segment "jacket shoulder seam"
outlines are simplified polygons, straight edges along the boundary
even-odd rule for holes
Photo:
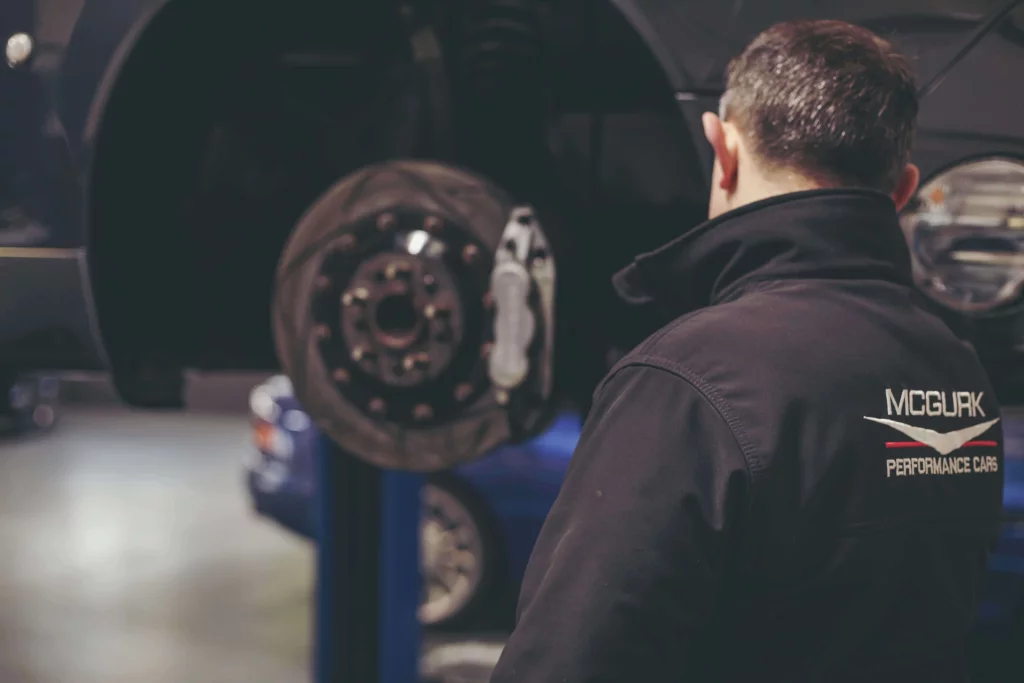
[[[609,372],[609,376],[616,374],[619,365],[626,365],[636,360],[638,356],[644,354],[647,350],[654,346],[670,333],[685,324],[708,312],[709,308],[695,310],[680,316],[674,319],[642,342],[634,349],[619,361]]]
[[[647,367],[668,373],[689,384],[719,415],[727,425],[742,455],[749,476],[753,480],[763,469],[761,460],[757,453],[752,441],[735,413],[714,387],[697,373],[679,363],[661,358],[630,358],[621,362],[602,382],[602,387],[614,377],[627,368],[632,367]]]

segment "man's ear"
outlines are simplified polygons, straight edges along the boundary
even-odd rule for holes
[[[707,112],[701,117],[705,135],[715,154],[715,162],[719,167],[720,173],[717,178],[721,189],[730,192],[736,188],[736,178],[738,166],[738,150],[735,144],[731,145],[725,130],[725,125],[715,113]]]
[[[917,189],[920,179],[920,172],[917,166],[913,164],[908,164],[903,169],[896,187],[891,195],[898,211],[903,209],[913,196]]]

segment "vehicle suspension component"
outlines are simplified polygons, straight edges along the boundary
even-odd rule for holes
[[[443,469],[480,456],[502,442],[538,429],[552,390],[554,266],[541,225],[531,209],[514,205],[507,193],[480,177],[439,163],[406,161],[369,166],[341,180],[313,204],[294,230],[278,267],[273,315],[276,350],[304,408],[327,434],[355,455],[382,467],[428,471]]]

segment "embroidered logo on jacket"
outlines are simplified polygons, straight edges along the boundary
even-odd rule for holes
[[[887,412],[889,416],[987,417],[981,405],[982,392],[959,392],[904,390],[897,396],[891,389],[886,389]],[[912,439],[908,441],[887,441],[886,448],[930,448],[942,456],[947,456],[964,447],[998,447],[997,440],[976,440],[999,422],[999,418],[984,421],[943,433],[892,419],[864,416],[865,420],[885,425]],[[994,456],[960,456],[952,458],[929,457],[887,458],[887,477],[926,474],[959,474],[991,472],[998,471],[998,458]]]

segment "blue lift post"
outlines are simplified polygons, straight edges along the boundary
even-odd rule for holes
[[[327,437],[321,435],[318,450],[316,596],[313,657],[314,683],[416,683],[420,653],[420,629],[417,617],[420,594],[419,538],[421,474],[380,470],[348,454]]]

